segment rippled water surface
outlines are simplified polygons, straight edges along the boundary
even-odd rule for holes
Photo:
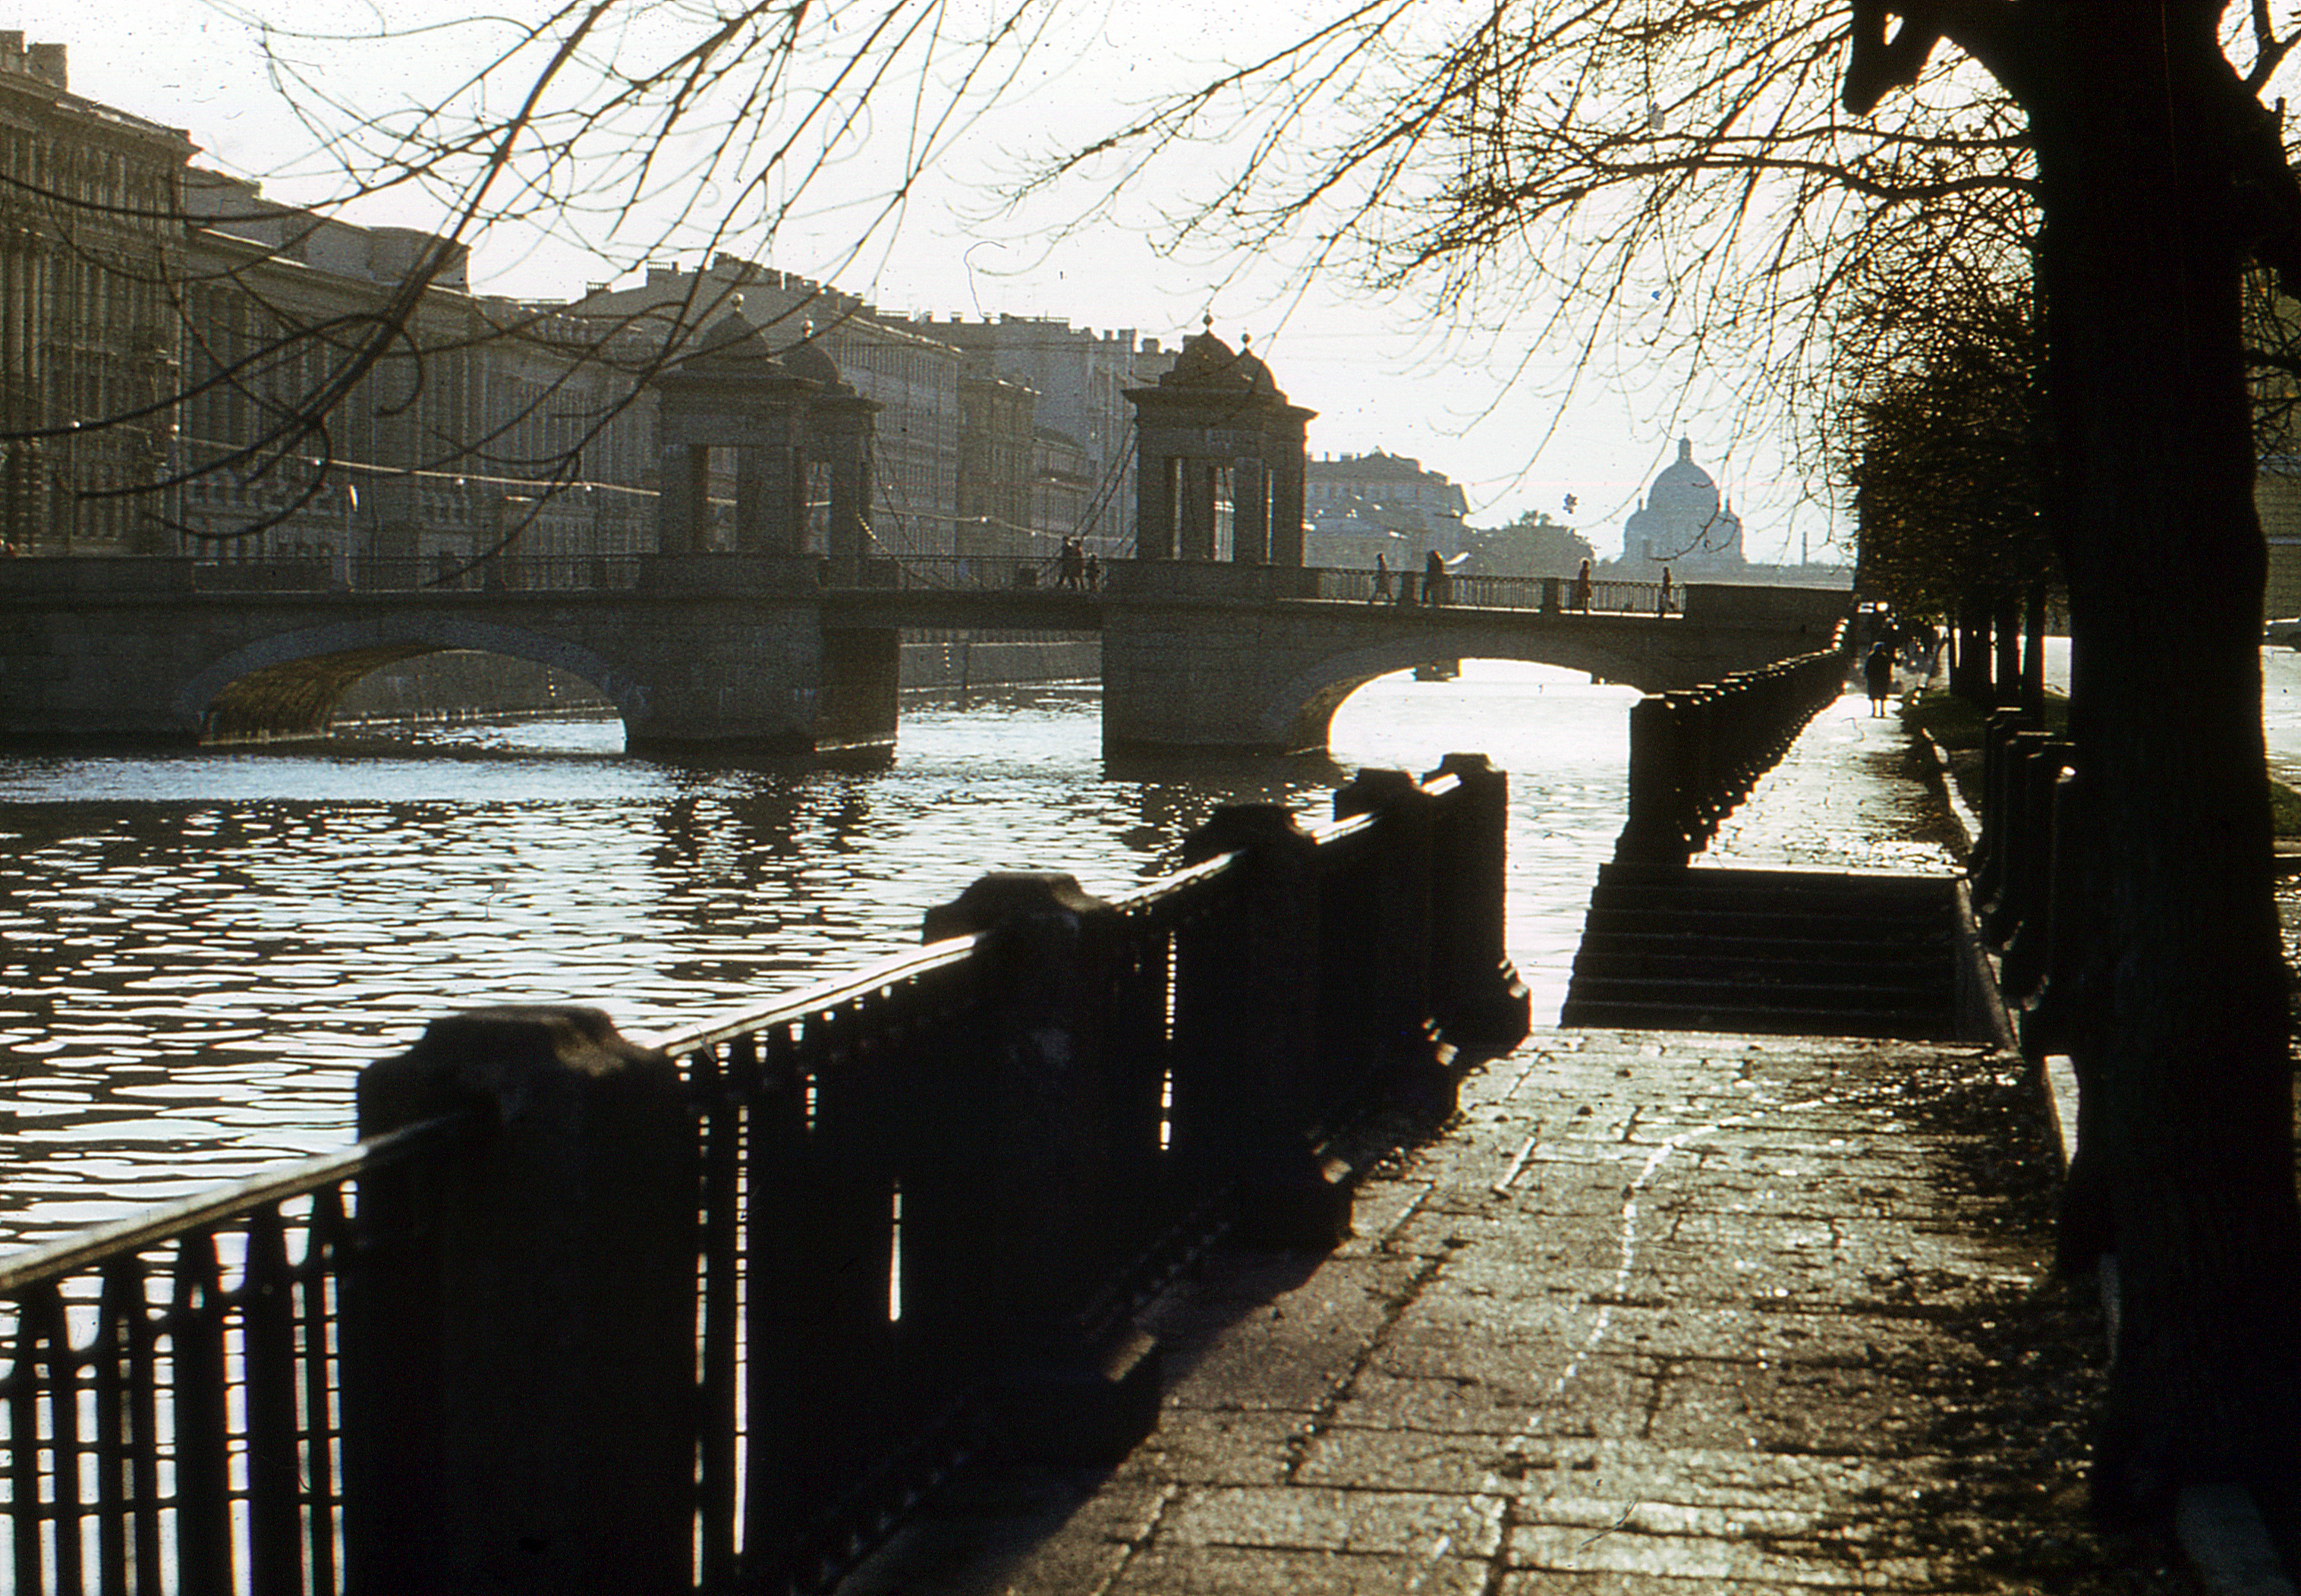
[[[11,1076],[0,1147],[0,1245],[146,1206],[348,1138],[355,1071],[404,1044],[439,1012],[484,1002],[595,1002],[632,1033],[670,1026],[789,990],[916,940],[921,915],[990,869],[1064,869],[1092,890],[1117,891],[1171,867],[1182,836],[1224,800],[1285,801],[1322,815],[1332,786],[1363,764],[1427,770],[1451,750],[1485,751],[1512,776],[1511,937],[1543,1020],[1557,1015],[1594,874],[1621,825],[1627,691],[1543,667],[1475,663],[1453,683],[1386,679],[1360,691],[1335,718],[1332,761],[1254,761],[1105,772],[1092,689],[1058,689],[966,710],[906,707],[895,765],[870,773],[683,766],[624,757],[611,723],[463,729],[410,752],[0,760],[0,1065]]]

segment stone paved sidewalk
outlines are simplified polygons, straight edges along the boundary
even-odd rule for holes
[[[2080,1588],[2103,1560],[2075,1517],[2078,1442],[2065,1403],[2088,1375],[2084,1309],[2041,1282],[2044,1233],[2009,1211],[2009,1147],[2044,1155],[2014,1089],[1977,1049],[1855,1042],[1552,1031],[1471,1079],[1459,1126],[1361,1188],[1358,1238],[1329,1258],[1233,1252],[1155,1321],[1169,1349],[1172,1390],[1158,1433],[1111,1475],[1017,1470],[966,1486],[845,1587],[861,1592],[1174,1593],[1749,1592],[1820,1587],[1942,1592]],[[1975,1107],[2007,1116],[2004,1138],[1972,1130]]]
[[[1460,1116],[1444,1134],[1375,1170],[1359,1190],[1357,1237],[1331,1256],[1226,1250],[1152,1319],[1168,1351],[1169,1393],[1159,1431],[1116,1471],[1008,1469],[969,1479],[847,1582],[843,1596],[1208,1596],[1289,1592],[1612,1595],[1810,1590],[2176,1592],[2192,1588],[2169,1550],[2098,1543],[2080,1515],[2081,1418],[2101,1347],[2090,1305],[2046,1281],[2053,1164],[2040,1103],[2014,1065],[1972,1046],[1547,1030],[1466,1082]],[[1828,710],[1717,841],[1720,862],[1948,869],[1945,839],[1925,791],[1902,772],[1897,724]]]
[[[1842,697],[1815,717],[1783,759],[1725,821],[1697,863],[1946,873],[1958,869],[1958,836],[1939,799],[1919,777],[1906,733],[1897,716],[1870,717],[1866,696],[1856,690]]]

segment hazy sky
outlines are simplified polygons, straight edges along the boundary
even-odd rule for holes
[[[1087,198],[1062,193],[1023,215],[992,216],[991,189],[1033,152],[1103,130],[1134,102],[1287,38],[1293,0],[1131,5],[1082,0],[1037,44],[990,111],[947,134],[946,150],[891,223],[855,249],[896,168],[885,154],[917,138],[905,97],[883,91],[797,217],[779,230],[768,264],[833,280],[895,313],[1028,313],[1176,341],[1208,314],[1234,346],[1247,334],[1293,401],[1320,413],[1309,430],[1313,455],[1385,450],[1415,456],[1465,486],[1475,524],[1494,525],[1535,508],[1577,526],[1603,554],[1619,548],[1621,522],[1683,430],[1745,516],[1753,559],[1797,558],[1802,534],[1820,558],[1830,520],[1763,448],[1734,445],[1729,379],[1642,363],[1634,304],[1560,414],[1561,362],[1531,345],[1541,306],[1472,334],[1423,304],[1371,298],[1335,280],[1299,288],[1284,260],[1230,261],[1158,253],[1157,220],[1191,196],[1194,170],[1174,165],[1129,199],[1125,225],[1090,226],[1058,238]],[[68,46],[74,92],[188,132],[207,164],[264,180],[273,196],[310,204],[334,191],[314,136],[278,93],[251,15],[284,17],[306,32],[372,33],[386,14],[394,27],[472,17],[472,7],[430,0],[210,5],[200,0],[0,0],[0,25]],[[273,48],[302,63],[321,89],[339,100],[383,113],[438,96],[481,60],[481,28],[466,24],[394,46],[280,38]],[[596,255],[560,239],[501,227],[474,241],[474,288],[532,298],[573,297],[590,282],[626,280],[647,255],[695,264],[701,245],[651,250],[618,239]],[[439,204],[411,193],[368,202],[347,215],[370,223],[438,228]],[[524,92],[530,74],[507,72],[481,89],[496,110]],[[674,27],[695,8],[661,0],[647,14]],[[959,22],[989,10],[983,0],[951,6]]]

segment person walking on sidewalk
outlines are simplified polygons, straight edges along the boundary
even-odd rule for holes
[[[1863,673],[1873,718],[1884,716],[1886,703],[1892,690],[1894,664],[1891,648],[1887,643],[1881,641],[1872,647],[1863,662]]]

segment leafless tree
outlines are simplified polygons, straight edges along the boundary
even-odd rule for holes
[[[1146,160],[1227,147],[1234,163],[1178,225],[1297,247],[1435,300],[1549,305],[1547,329],[1602,372],[1634,312],[1657,306],[1643,351],[1686,368],[1734,349],[1792,400],[1835,355],[1825,336],[1838,294],[1898,230],[2002,226],[2003,207],[1970,202],[2016,193],[2033,199],[2053,463],[2044,516],[2069,587],[2075,633],[2072,726],[2083,774],[2071,852],[2090,861],[2086,923],[2094,928],[2079,1002],[2086,1130],[2063,1246],[2073,1266],[2115,1249],[2125,1307],[2094,1482],[2104,1508],[2154,1503],[2182,1482],[2268,1475],[2301,1460],[2301,1211],[2295,1200],[2286,982],[2272,896],[2257,649],[2264,577],[2238,289],[2249,260],[2295,287],[2301,269],[2301,199],[2265,96],[2273,94],[2294,41],[2263,3],[2231,19],[2221,0],[1506,0],[1462,14],[1378,0],[1148,113],[1051,165],[1046,179],[1134,182]]]

